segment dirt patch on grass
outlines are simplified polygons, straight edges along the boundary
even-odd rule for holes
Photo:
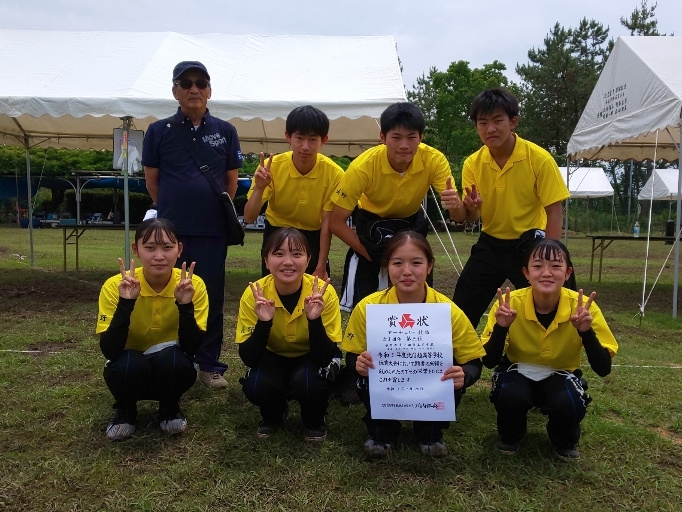
[[[78,274],[49,272],[36,269],[30,270],[16,270],[0,278],[0,311],[21,317],[26,315],[31,316],[65,308],[74,304],[88,304],[96,308],[100,286],[108,276]]]
[[[51,343],[33,343],[28,345],[25,349],[27,353],[28,353],[37,359],[46,357],[49,355],[57,354],[72,347],[70,345],[68,342],[63,344]]]
[[[650,431],[678,446],[682,446],[682,435],[663,427],[654,426],[644,427]],[[605,416],[606,418],[619,424],[624,424],[625,420],[621,414],[615,411],[609,411]]]
[[[682,446],[682,435],[671,431],[662,427],[651,427],[650,430],[657,433],[660,436],[669,441],[670,441],[678,446]]]

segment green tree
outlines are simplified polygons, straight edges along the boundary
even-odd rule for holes
[[[655,16],[655,11],[658,3],[654,2],[650,7],[647,0],[641,0],[640,8],[635,8],[629,18],[621,17],[620,21],[623,26],[630,30],[630,34],[634,36],[654,36],[665,35],[658,32],[657,26],[658,22]]]
[[[509,87],[509,81],[504,74],[506,68],[504,64],[498,61],[485,65],[481,68],[471,69],[468,62],[462,60],[451,63],[446,71],[439,71],[435,68],[431,68],[428,75],[423,75],[419,78],[413,90],[407,93],[409,100],[417,105],[424,112],[426,123],[425,142],[442,151],[453,165],[458,169],[466,157],[480,147],[480,141],[474,125],[468,118],[469,108],[476,95],[486,88],[502,86]]]
[[[78,150],[34,147],[29,149],[32,176],[67,176],[71,171],[82,170],[104,172],[112,172],[113,151]],[[24,148],[16,146],[0,146],[0,174],[17,174],[24,175],[26,171],[26,157]]]
[[[613,41],[608,38],[608,29],[596,21],[583,18],[577,28],[565,28],[557,22],[545,39],[543,47],[529,49],[528,54],[530,63],[516,66],[516,71],[522,79],[520,100],[522,113],[522,121],[519,127],[519,133],[549,150],[556,155],[564,155],[568,141],[590,96],[613,45]]]

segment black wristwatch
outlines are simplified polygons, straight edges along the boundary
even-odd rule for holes
[[[158,209],[156,203],[152,203],[149,208],[150,209],[156,210]]]

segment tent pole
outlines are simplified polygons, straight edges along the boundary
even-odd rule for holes
[[[125,247],[125,264],[126,268],[129,268],[130,262],[130,252],[131,248],[129,231],[130,227],[129,210],[128,156],[129,154],[128,149],[129,135],[133,117],[127,116],[121,118],[123,122],[122,146],[123,162],[122,169],[124,180],[124,217]]]
[[[570,158],[567,157],[566,176],[566,185],[569,192],[569,198],[566,199],[565,204],[564,232],[564,245],[568,248],[568,240],[567,242],[568,231],[569,223],[568,225],[569,214],[570,192],[569,184],[570,176],[570,162],[571,164]]]
[[[33,218],[32,195],[32,187],[30,175],[30,164],[29,141],[28,135],[24,134],[25,155],[26,161],[28,203],[28,223],[30,246],[30,263],[31,267],[34,267],[35,263],[33,233]]]
[[[627,218],[627,227],[630,228],[631,224],[630,225],[631,215],[631,208],[632,190],[633,170],[634,160],[632,159],[630,160],[629,179],[628,200],[627,213],[628,217]]]
[[[680,141],[678,141],[678,181],[677,196],[676,225],[675,236],[678,237],[675,243],[674,285],[673,290],[672,318],[675,319],[677,315],[678,292],[679,280],[680,243],[679,235],[680,236],[682,209],[682,169],[680,165],[682,162],[682,108],[680,114]]]

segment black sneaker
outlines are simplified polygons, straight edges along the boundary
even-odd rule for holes
[[[322,442],[326,440],[327,430],[325,425],[321,425],[320,427],[312,429],[308,428],[304,428],[304,440],[312,442]]]
[[[126,415],[124,409],[116,409],[115,413],[106,429],[106,437],[111,441],[122,441],[132,436],[135,432],[134,419],[129,419]]]
[[[277,431],[281,427],[281,423],[264,423],[261,421],[258,426],[256,434],[258,438],[263,439],[267,439]]]
[[[497,447],[499,452],[506,455],[513,455],[517,453],[520,449],[520,443],[517,441],[512,441],[500,440]]]
[[[571,461],[580,459],[580,453],[577,447],[575,446],[571,448],[556,448],[555,451],[556,455],[561,459]]]

